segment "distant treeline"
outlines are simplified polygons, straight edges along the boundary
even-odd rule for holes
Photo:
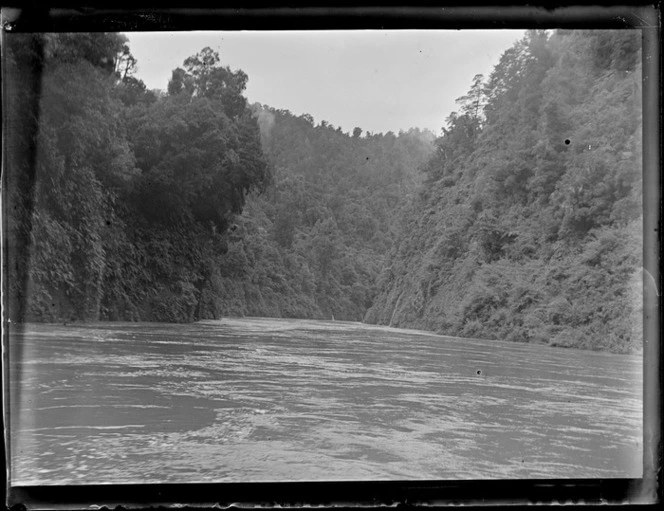
[[[272,168],[272,183],[262,194],[250,194],[242,216],[238,216],[229,240],[229,250],[220,260],[219,272],[206,302],[210,304],[205,316],[240,315],[349,320],[361,321],[377,294],[376,281],[395,237],[402,206],[421,179],[418,169],[433,152],[434,134],[415,129],[397,134],[361,134],[361,128],[356,128],[351,136],[323,121],[316,127],[310,115],[295,116],[287,111],[253,105],[260,126],[265,155]]]
[[[443,136],[436,141],[436,153],[424,168],[425,183],[402,220],[401,231],[379,280],[381,292],[366,317],[369,322],[428,329],[459,336],[503,339],[624,352],[638,349],[642,342],[642,279],[641,48],[639,31],[557,31],[552,34],[534,30],[505,53],[487,80],[477,76],[467,96],[459,99],[460,111],[449,117]]]
[[[439,137],[414,129],[396,134],[346,133],[326,122],[257,104],[249,105],[243,95],[248,75],[221,65],[219,55],[207,47],[174,70],[166,92],[150,91],[134,74],[136,63],[124,36],[117,34],[8,34],[5,55],[9,127],[5,191],[9,317],[14,321],[120,320],[183,322],[233,315],[344,319],[428,329],[451,335],[492,338],[628,352],[641,344],[641,100],[640,35],[635,31],[561,31],[531,31],[504,54],[488,79],[478,75]]]

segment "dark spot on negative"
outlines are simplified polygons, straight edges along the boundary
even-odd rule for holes
[[[572,142],[568,139],[567,139],[563,142],[567,145],[568,145]]]

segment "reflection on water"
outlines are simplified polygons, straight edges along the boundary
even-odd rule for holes
[[[186,325],[111,323],[78,326],[30,325],[10,338],[12,480],[14,485],[112,483],[404,479],[571,478],[642,477],[642,358],[531,345],[452,338],[420,332],[352,323],[263,319],[227,319]]]

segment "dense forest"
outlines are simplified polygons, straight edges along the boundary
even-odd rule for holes
[[[361,321],[377,293],[376,281],[396,233],[395,227],[405,201],[415,191],[421,177],[417,170],[433,152],[434,134],[415,129],[397,134],[362,134],[358,127],[351,136],[323,121],[318,126],[308,114],[297,117],[286,111],[252,105],[262,132],[263,149],[272,169],[272,184],[261,194],[251,193],[242,215],[236,217],[229,240],[229,250],[220,260],[219,272],[206,300],[205,318],[223,315],[240,315],[336,319]]]
[[[641,71],[640,34],[636,31],[558,31],[552,34],[532,32],[504,53],[487,81],[477,75],[467,95],[459,99],[460,112],[450,115],[442,137],[436,141],[436,153],[425,166],[426,182],[402,219],[401,231],[379,280],[381,291],[365,319],[370,322],[427,329],[458,336],[510,340],[626,352],[641,347],[642,184],[641,161]]]
[[[248,75],[224,66],[218,54],[207,47],[173,71],[167,91],[150,91],[135,75],[137,62],[122,34],[10,34],[5,45],[7,125],[16,127],[7,137],[9,152],[4,179],[9,318],[13,321],[84,321],[107,320],[183,322],[239,315],[355,320],[432,330],[446,334],[628,352],[641,345],[641,102],[640,39],[637,31],[560,31],[531,31],[504,54],[488,78],[477,75],[438,138],[425,129],[375,134],[356,128],[349,134],[323,120],[248,102],[244,94]]]
[[[7,59],[10,70],[9,93],[18,98],[8,116],[24,130],[14,133],[12,174],[7,177],[11,280],[10,318],[14,321],[130,320],[181,322],[232,315],[246,315],[361,320],[377,292],[376,281],[395,234],[394,227],[401,205],[421,180],[418,169],[433,152],[434,134],[416,129],[398,134],[345,133],[323,120],[316,126],[312,117],[247,103],[243,93],[249,77],[222,65],[218,54],[207,47],[174,70],[166,92],[151,91],[133,75],[137,64],[122,34],[47,34],[12,37]],[[21,106],[37,102],[36,112],[21,111]],[[33,156],[33,169],[21,166]]]

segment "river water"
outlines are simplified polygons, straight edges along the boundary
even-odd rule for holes
[[[15,485],[269,481],[642,477],[642,358],[534,345],[446,337],[423,332],[340,322],[245,318],[202,322],[186,325],[143,323],[104,323],[72,326],[25,325],[22,332],[10,334],[11,484]]]

